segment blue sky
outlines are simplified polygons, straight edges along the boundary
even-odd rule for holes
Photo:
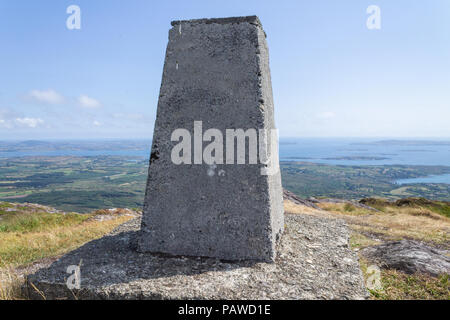
[[[277,126],[282,137],[450,137],[450,1],[377,0],[241,1],[205,1],[83,0],[59,1],[0,0],[0,139],[97,138],[151,138],[155,116],[168,32],[171,20],[212,17],[259,15],[268,37]],[[81,8],[81,30],[66,29],[67,7],[73,3]],[[369,30],[366,26],[368,5],[378,5],[381,10],[381,30]]]

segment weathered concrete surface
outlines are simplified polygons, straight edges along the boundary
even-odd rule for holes
[[[139,253],[134,250],[136,243],[140,222],[139,217],[119,227],[108,236],[90,242],[64,256],[49,267],[39,271],[28,278],[28,285],[25,289],[31,299],[42,299],[42,295],[49,299],[234,299],[362,299],[367,298],[357,256],[348,246],[349,230],[343,220],[318,217],[310,215],[297,215],[287,214],[286,219],[286,230],[278,246],[278,254],[275,263],[244,261],[229,262],[211,258],[179,257],[148,253]],[[66,278],[70,275],[66,273],[68,265],[78,265],[81,260],[81,289],[70,292],[65,285]],[[30,284],[31,282],[41,293],[40,295]]]
[[[186,129],[193,135],[194,121],[202,121],[203,132],[211,128],[219,129],[225,138],[226,129],[274,129],[274,117],[268,51],[264,32],[257,16],[235,18],[174,21],[170,30],[156,120],[139,245],[139,250],[143,252],[157,252],[178,255],[203,256],[233,260],[252,259],[271,262],[275,257],[275,245],[284,227],[281,180],[279,172],[272,176],[260,175],[264,164],[244,164],[187,164],[175,165],[171,160],[171,151],[178,141],[172,142],[171,135],[175,129]],[[194,143],[192,143],[192,159],[194,156]],[[210,143],[203,142],[203,148]]]

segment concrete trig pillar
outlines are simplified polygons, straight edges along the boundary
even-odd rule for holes
[[[165,253],[177,255],[214,257],[227,260],[253,259],[263,261],[274,261],[276,242],[284,229],[284,219],[281,180],[278,159],[278,139],[271,139],[275,126],[268,50],[263,29],[257,16],[231,18],[174,21],[170,30],[156,119],[139,244],[139,251]],[[238,148],[244,138],[245,156]],[[273,161],[268,164],[263,160],[268,157]]]

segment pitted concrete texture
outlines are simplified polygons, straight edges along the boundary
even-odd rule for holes
[[[182,255],[212,257],[231,260],[252,259],[262,261],[273,261],[276,255],[275,247],[284,227],[281,180],[278,160],[275,166],[277,173],[273,175],[262,175],[261,170],[267,166],[259,162],[251,165],[246,158],[246,164],[237,164],[237,152],[235,151],[233,164],[194,164],[194,121],[202,121],[202,132],[212,128],[220,130],[223,136],[223,158],[226,163],[226,129],[275,129],[268,51],[264,32],[257,16],[232,18],[174,21],[170,30],[156,119],[139,244],[139,251]],[[191,164],[174,164],[171,159],[172,149],[181,141],[170,141],[175,129],[187,129],[192,135]],[[269,152],[277,152],[277,146],[269,146]],[[200,142],[202,151],[210,142]],[[249,153],[248,138],[246,148],[247,159]]]
[[[64,256],[50,266],[39,271],[28,277],[27,285],[24,289],[30,299],[112,299],[226,299],[230,300],[243,299],[365,299],[367,296],[357,256],[348,246],[349,230],[343,220],[303,215],[287,214],[286,219],[286,231],[278,245],[278,254],[274,263],[267,263],[251,261],[226,261],[210,258],[172,256],[148,253],[138,253],[135,248],[140,222],[137,218],[119,227],[108,236],[90,242]],[[71,275],[65,272],[70,265],[79,265],[81,260],[81,289],[67,290],[66,279]]]

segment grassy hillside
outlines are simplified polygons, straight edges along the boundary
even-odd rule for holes
[[[21,299],[19,286],[23,281],[23,275],[33,271],[33,266],[38,265],[47,259],[51,261],[60,255],[72,250],[91,240],[98,238],[108,233],[117,226],[136,215],[134,211],[121,209],[113,210],[99,210],[86,214],[58,212],[54,209],[40,205],[0,202],[0,276],[0,299]],[[285,211],[294,214],[308,214],[341,218],[346,220],[349,226],[353,230],[350,243],[353,250],[358,251],[365,247],[377,245],[390,240],[412,239],[426,242],[430,245],[449,250],[450,220],[449,215],[450,203],[409,198],[393,202],[382,199],[367,198],[360,201],[377,209],[380,211],[371,210],[348,203],[319,203],[320,210],[295,204],[285,200]],[[382,270],[382,290],[371,292],[373,299],[450,299],[450,283],[446,274],[436,278],[421,274],[410,275],[394,270]],[[364,273],[369,263],[361,257],[361,267]]]
[[[13,270],[19,267],[23,267],[46,258],[55,257],[67,252],[73,250],[87,242],[100,237],[108,233],[117,226],[130,219],[134,215],[128,210],[119,210],[109,211],[101,210],[86,214],[59,212],[52,208],[33,204],[20,204],[0,202],[0,299],[15,298],[20,298],[19,287],[22,281],[21,274]]]

